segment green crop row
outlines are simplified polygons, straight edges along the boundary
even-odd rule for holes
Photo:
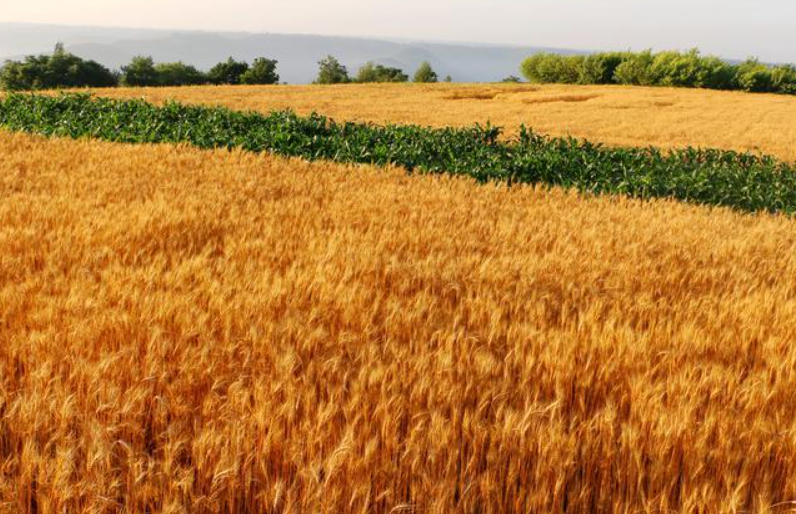
[[[500,129],[488,125],[462,129],[409,126],[381,126],[357,123],[339,123],[315,114],[303,118],[291,112],[275,112],[267,115],[251,112],[238,112],[218,107],[188,106],[173,102],[161,107],[139,100],[114,100],[74,94],[55,96],[13,94],[0,101],[0,125],[12,130],[75,138],[92,138],[125,143],[189,143],[201,148],[230,148],[349,163],[396,164],[410,171],[467,175],[483,181],[556,185],[596,194],[619,194],[642,198],[674,198],[695,203],[733,207],[745,211],[796,212],[796,172],[794,166],[766,156],[691,148],[667,152],[652,148],[611,148],[575,139],[547,138],[524,128],[511,141],[500,140]]]

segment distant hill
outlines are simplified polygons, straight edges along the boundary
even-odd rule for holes
[[[281,79],[289,83],[309,83],[316,77],[317,61],[329,54],[334,55],[354,73],[364,63],[371,60],[386,65],[399,67],[411,75],[423,60],[429,60],[441,78],[449,74],[457,82],[479,82],[498,81],[510,75],[519,75],[520,62],[531,53],[549,51],[565,54],[584,53],[578,51],[552,48],[399,41],[344,37],[300,35],[239,33],[222,33],[136,29],[80,27],[0,23],[0,60],[51,51],[57,41],[63,42],[68,50],[82,57],[95,60],[113,69],[118,69],[136,55],[150,55],[157,61],[183,61],[204,69],[230,57],[251,61],[254,57],[264,56],[278,60]]]

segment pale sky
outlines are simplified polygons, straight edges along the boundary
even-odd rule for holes
[[[496,43],[586,49],[681,49],[694,47],[729,58],[741,58],[754,55],[766,60],[796,62],[796,0],[221,0],[0,0],[0,21],[152,28],[168,28],[285,33],[299,33]]]

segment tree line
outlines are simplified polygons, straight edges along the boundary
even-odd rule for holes
[[[401,68],[390,67],[372,62],[368,62],[360,68],[355,76],[351,77],[346,67],[333,56],[329,56],[319,62],[319,72],[314,84],[375,83],[401,83],[409,81],[409,77]],[[425,61],[419,67],[412,78],[414,83],[435,83],[439,81],[438,75],[433,69],[429,62]],[[449,82],[453,79],[447,75],[443,81]]]
[[[787,94],[796,94],[796,68],[792,65],[766,65],[753,57],[741,63],[733,64],[714,56],[704,56],[696,49],[685,52],[670,51],[655,53],[649,50],[641,52],[612,52],[567,56],[549,53],[538,53],[526,59],[521,66],[522,73],[530,82],[576,84],[613,84],[702,88],[722,90],[739,90],[751,92],[765,92]]]
[[[7,61],[0,70],[0,89],[15,91],[91,87],[140,86],[179,86],[209,84],[277,84],[280,78],[276,70],[278,61],[265,58],[257,58],[251,64],[231,58],[212,67],[208,72],[204,72],[191,65],[180,62],[155,63],[151,57],[143,56],[135,57],[118,71],[113,71],[93,60],[86,60],[66,51],[62,44],[58,44],[51,55],[28,56],[23,61]]]
[[[611,84],[684,87],[796,94],[796,67],[792,65],[767,65],[754,58],[734,65],[714,56],[703,56],[695,49],[687,52],[611,52],[567,56],[550,53],[538,53],[526,59],[521,66],[522,73],[530,82],[576,84]],[[131,86],[164,86],[264,84],[277,84],[280,80],[276,60],[260,57],[249,63],[231,58],[214,66],[206,72],[183,62],[156,62],[149,56],[137,56],[119,70],[113,71],[95,61],[83,59],[67,51],[59,43],[51,55],[28,56],[21,61],[7,61],[0,69],[0,90],[35,90],[67,88]],[[317,84],[378,83],[407,83],[411,77],[401,69],[372,62],[365,63],[352,77],[344,64],[332,56],[327,56],[318,63]],[[411,79],[418,83],[433,83],[441,80],[429,62],[422,62]],[[507,77],[503,82],[519,82],[519,77]],[[443,80],[452,81],[450,75]]]
[[[180,62],[157,63],[149,56],[137,56],[119,70],[113,71],[93,60],[86,60],[66,51],[62,44],[58,44],[51,55],[28,56],[23,61],[7,61],[0,69],[0,89],[14,91],[68,88],[129,86],[134,87],[183,86],[211,84],[216,85],[238,85],[243,84],[258,85],[279,83],[280,77],[277,71],[278,61],[266,58],[257,58],[251,64],[231,58],[214,66],[207,73],[191,65]],[[318,75],[314,83],[325,84],[390,82],[407,82],[409,77],[403,70],[369,62],[360,68],[356,76],[350,78],[346,68],[334,56],[328,56],[319,62]],[[414,75],[414,82],[438,82],[438,76],[429,63],[424,62]]]

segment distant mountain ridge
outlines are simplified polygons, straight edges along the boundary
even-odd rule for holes
[[[137,55],[150,55],[157,61],[184,61],[205,70],[229,57],[250,61],[261,56],[277,59],[279,63],[278,71],[282,81],[299,84],[312,82],[317,73],[317,62],[327,55],[335,55],[354,75],[360,66],[369,61],[401,68],[411,75],[424,60],[430,61],[441,78],[449,75],[457,82],[481,82],[498,81],[510,75],[520,75],[519,66],[524,58],[535,52],[547,51],[565,54],[586,53],[576,50],[536,47],[520,47],[485,44],[406,42],[371,38],[278,34],[236,33],[141,29],[78,27],[5,23],[0,23],[0,60],[17,59],[25,55],[51,52],[56,42],[63,42],[67,50],[82,57],[95,60],[113,69],[118,69]]]

